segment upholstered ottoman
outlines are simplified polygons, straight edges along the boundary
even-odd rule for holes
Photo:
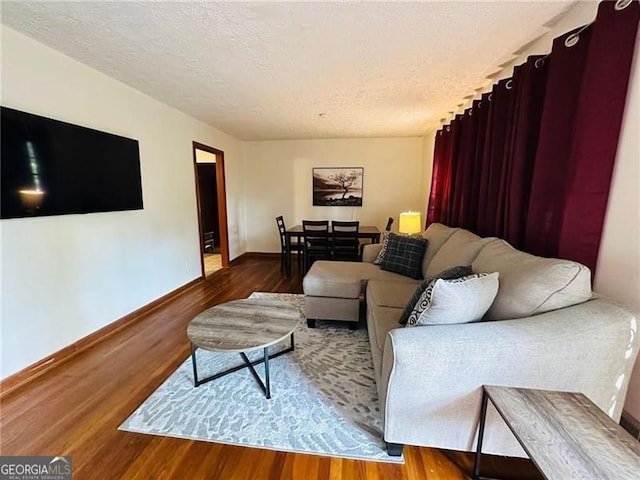
[[[360,297],[363,289],[362,284],[362,262],[349,262],[315,261],[303,279],[303,288],[305,295],[305,314],[308,326],[314,328],[316,320],[335,320],[353,322],[349,325],[353,328],[357,327],[359,316]]]

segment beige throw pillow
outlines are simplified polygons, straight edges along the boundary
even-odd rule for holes
[[[425,290],[421,296],[407,322],[407,327],[433,325],[468,323],[480,321],[491,306],[498,292],[499,280],[499,273],[479,273],[452,280],[436,279]]]
[[[453,228],[437,223],[432,223],[421,235],[429,242],[423,259],[422,271],[423,277],[427,278],[426,272],[429,264],[439,250],[456,231],[461,230],[458,228]]]
[[[481,238],[469,231],[460,229],[452,234],[437,252],[427,267],[426,272],[427,277],[435,275],[439,272],[457,265],[467,265],[472,263],[477,256],[479,251],[487,244],[497,240],[493,237]],[[479,270],[474,268],[474,271],[489,272],[495,270]]]

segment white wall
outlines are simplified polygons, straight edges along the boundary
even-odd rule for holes
[[[302,219],[360,220],[361,225],[377,225],[382,231],[389,216],[394,217],[396,229],[399,213],[406,210],[423,211],[425,202],[424,180],[426,173],[422,159],[423,139],[418,137],[402,138],[369,138],[248,142],[244,144],[244,158],[246,173],[245,195],[246,201],[247,249],[254,252],[279,252],[280,247],[275,220],[276,216],[283,215],[288,226],[301,223]],[[363,207],[312,207],[312,167],[363,167]]]
[[[630,80],[630,87],[617,156],[598,261],[594,289],[599,292],[621,302],[634,311],[639,324],[637,335],[640,335],[640,33],[636,43],[635,57]],[[640,420],[640,358],[632,375],[625,408],[634,418]]]
[[[635,313],[639,323],[640,321],[640,120],[640,35],[636,42],[635,56],[630,81],[630,87],[617,156],[599,256],[594,281],[594,290],[620,302]],[[596,15],[598,2],[577,2],[557,24],[547,33],[511,62],[496,78],[499,79],[511,76],[514,65],[524,63],[529,55],[549,53],[553,39],[569,31],[592,21]],[[640,359],[633,372],[624,409],[637,419],[640,419]]]
[[[230,252],[231,259],[245,251],[242,187],[242,147],[239,141],[2,25],[2,105],[136,139],[140,145],[144,210],[4,220],[0,224],[2,245],[1,376],[6,377],[200,276],[199,244],[192,149],[193,140],[225,151]]]

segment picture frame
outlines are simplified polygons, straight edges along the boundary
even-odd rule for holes
[[[312,188],[313,206],[341,206],[362,207],[363,201],[363,179],[364,167],[314,167],[312,170]]]

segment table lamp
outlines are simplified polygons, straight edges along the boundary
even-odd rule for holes
[[[409,211],[400,213],[399,220],[399,232],[405,234],[411,234],[418,233],[422,231],[422,227],[420,217],[420,212],[415,212]]]

